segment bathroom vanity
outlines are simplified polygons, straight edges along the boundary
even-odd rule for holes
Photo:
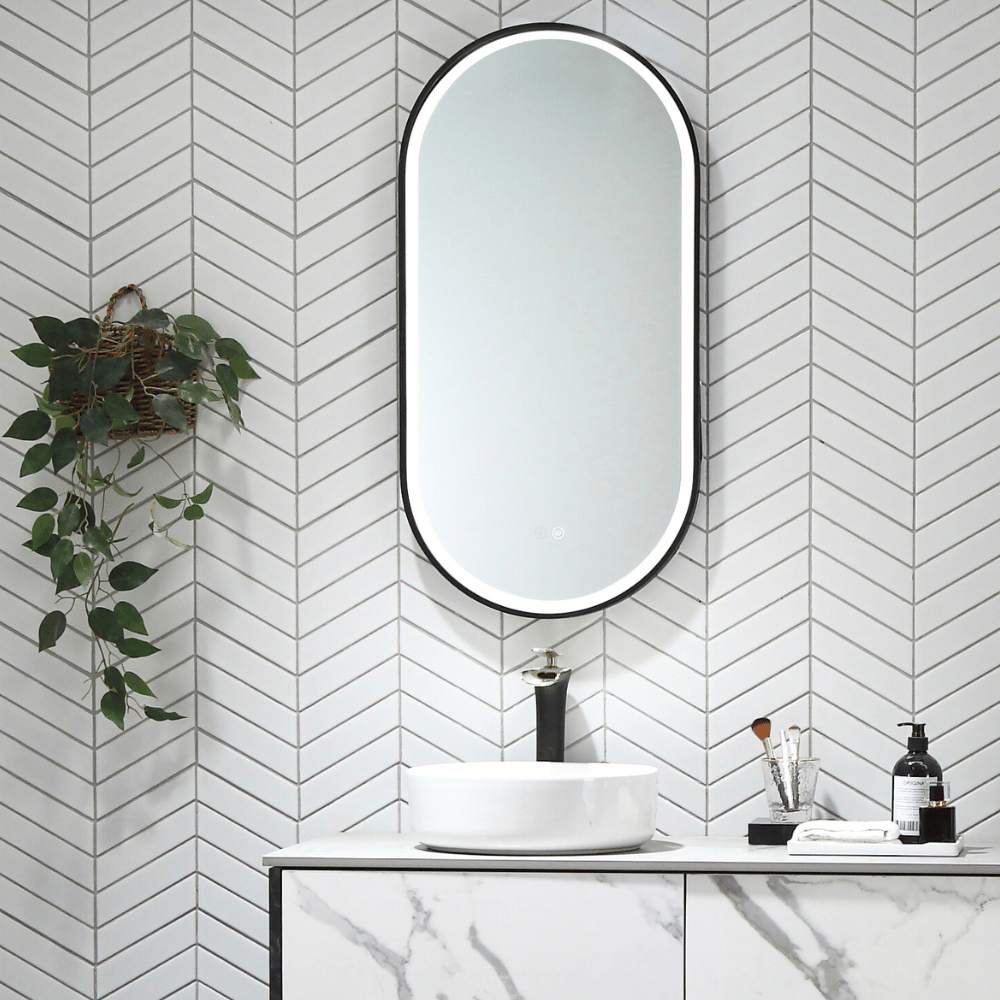
[[[755,998],[855,1000],[919,1000],[955,996],[970,1000],[994,1000],[1000,980],[1000,848],[969,845],[962,857],[789,857],[784,847],[750,847],[744,838],[656,838],[637,852],[609,855],[547,857],[444,854],[425,850],[406,835],[338,835],[269,854],[271,937],[271,1000],[406,998],[410,1000],[598,1000],[619,996],[649,1000],[741,1000]]]

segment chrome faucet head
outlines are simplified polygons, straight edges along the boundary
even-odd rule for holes
[[[570,672],[571,668],[564,668],[556,665],[555,660],[559,653],[554,648],[533,647],[532,652],[545,655],[546,663],[543,667],[522,669],[521,676],[522,681],[532,686],[539,687],[547,687],[553,685],[564,675]]]

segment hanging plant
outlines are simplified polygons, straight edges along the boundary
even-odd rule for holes
[[[214,489],[212,483],[192,496],[182,485],[179,497],[156,492],[148,499],[125,488],[119,476],[144,464],[148,453],[174,470],[155,444],[162,436],[193,429],[200,404],[223,404],[237,430],[244,426],[239,403],[241,381],[258,378],[242,345],[234,338],[220,337],[207,321],[195,315],[173,316],[159,309],[148,309],[140,289],[130,284],[111,296],[103,322],[85,316],[66,322],[48,315],[30,319],[38,340],[12,350],[20,360],[32,367],[49,371],[34,408],[16,417],[4,437],[37,442],[28,448],[20,468],[21,478],[47,469],[70,476],[65,493],[43,485],[28,492],[16,506],[37,514],[25,546],[46,560],[58,600],[69,606],[48,612],[38,626],[38,650],[54,648],[66,629],[69,615],[80,606],[96,647],[98,664],[94,678],[107,688],[100,701],[101,713],[121,729],[130,710],[156,721],[179,720],[179,714],[145,702],[156,697],[147,682],[125,664],[160,651],[148,641],[146,624],[136,606],[125,598],[157,572],[156,568],[121,558],[124,516],[150,499],[149,530],[183,549],[189,547],[171,536],[157,511],[173,511],[175,520],[199,521]],[[142,309],[124,324],[112,319],[117,300],[131,292],[138,296]]]

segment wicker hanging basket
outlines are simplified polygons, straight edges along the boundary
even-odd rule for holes
[[[116,304],[129,293],[135,293],[143,310],[147,306],[142,292],[136,285],[126,285],[110,296],[104,320],[100,324],[100,339],[95,347],[84,351],[84,365],[97,357],[131,357],[132,362],[123,377],[111,391],[127,397],[140,418],[138,422],[122,429],[111,431],[109,437],[116,440],[135,438],[154,438],[166,433],[177,433],[176,429],[164,423],[152,409],[152,398],[161,393],[177,395],[178,382],[166,381],[155,374],[155,367],[164,354],[174,348],[173,336],[169,332],[121,323],[112,318]],[[79,394],[70,398],[65,413],[78,421],[91,404],[86,396]],[[196,405],[182,402],[188,430],[194,429],[196,422]],[[103,399],[106,393],[99,393],[96,398]]]

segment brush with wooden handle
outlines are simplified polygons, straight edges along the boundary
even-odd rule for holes
[[[766,759],[784,808],[788,809],[788,799],[780,767],[775,757],[770,739],[771,725],[770,718],[762,717],[754,720],[751,725],[751,729],[764,745]]]
[[[766,717],[761,717],[754,720],[751,725],[752,732],[763,742],[766,756],[770,759],[774,759],[775,755],[773,749],[770,739],[771,725],[770,719]]]

